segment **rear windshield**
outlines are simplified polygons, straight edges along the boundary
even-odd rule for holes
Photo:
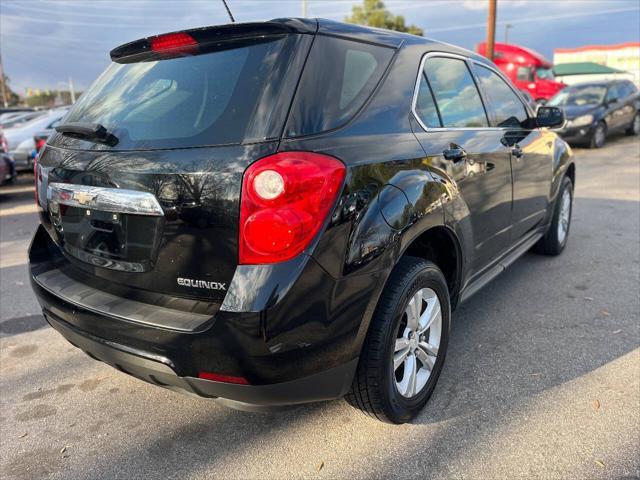
[[[64,122],[85,122],[101,124],[120,141],[112,149],[127,150],[172,148],[255,142],[279,136],[284,120],[277,106],[285,103],[288,109],[290,98],[283,87],[297,35],[278,35],[244,43],[236,48],[231,44],[211,53],[177,58],[126,64],[112,63],[107,69],[73,107]],[[76,142],[87,142],[65,138],[63,143]]]
[[[349,121],[365,103],[382,77],[394,53],[394,49],[390,48],[325,36],[319,35],[315,39],[301,79],[300,86],[293,105],[285,136],[292,137],[314,134],[337,128]]]

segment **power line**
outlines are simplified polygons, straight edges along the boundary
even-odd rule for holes
[[[522,23],[528,23],[536,21],[560,19],[566,18],[585,17],[601,15],[613,13],[618,13],[635,11],[640,13],[640,9],[636,8],[620,8],[618,9],[613,9],[590,12],[579,12],[564,14],[560,14],[532,17],[521,18],[506,20],[501,20],[497,22],[498,25]],[[486,23],[467,24],[448,27],[435,28],[433,29],[425,28],[426,33],[451,31],[464,30],[474,28],[486,27]]]
[[[76,16],[105,19],[110,18],[122,20],[124,15],[121,14],[109,15],[105,13],[95,13],[83,12],[75,10],[56,10],[34,7],[30,5],[26,6],[23,4],[13,4],[9,3],[4,6],[10,5],[10,9],[16,9],[18,14],[22,12],[43,13],[49,14],[51,20],[51,14],[57,14],[65,17],[72,16],[70,17]],[[129,19],[133,18],[137,20],[151,20],[149,19],[159,20],[171,18],[172,12],[167,11],[166,15],[149,15],[142,11],[139,16],[132,16],[129,12],[125,17]]]

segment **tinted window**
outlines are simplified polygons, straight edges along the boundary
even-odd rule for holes
[[[630,82],[623,82],[621,85],[621,92],[623,97],[627,97],[632,95],[637,92],[636,91],[636,87]]]
[[[508,86],[506,82],[490,69],[481,66],[477,66],[477,76],[483,92],[488,99],[495,118],[495,125],[501,127],[525,127],[528,119],[526,109],[514,91]]]
[[[488,126],[485,110],[475,84],[465,62],[461,60],[441,57],[428,58],[425,64],[425,72],[432,89],[444,127],[466,127],[471,128]]]
[[[517,72],[517,80],[522,81],[532,81],[533,79],[533,71],[531,68],[527,67],[518,67]]]
[[[168,148],[240,143],[244,141],[259,140],[278,135],[282,125],[276,125],[273,113],[278,96],[288,94],[280,89],[287,71],[285,60],[289,60],[295,35],[283,35],[245,41],[242,45],[222,42],[218,50],[205,54],[153,61],[123,64],[113,63],[107,69],[73,107],[65,122],[89,122],[102,124],[120,140],[116,149]]]
[[[609,101],[620,99],[624,97],[623,92],[621,92],[620,85],[618,84],[612,84],[607,91],[606,100]]]
[[[539,79],[554,80],[555,80],[554,74],[552,68],[547,68],[539,67],[537,68],[536,69],[536,74]]]
[[[313,134],[336,128],[350,120],[366,101],[380,80],[394,53],[393,49],[319,35],[315,39],[304,70],[288,123],[286,136],[292,137]]]
[[[441,127],[441,125],[438,114],[429,85],[428,85],[424,74],[421,74],[418,95],[416,101],[415,111],[424,125],[428,127]]]

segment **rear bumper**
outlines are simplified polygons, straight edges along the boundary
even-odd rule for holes
[[[235,408],[253,410],[257,407],[278,407],[337,398],[347,393],[357,365],[357,359],[322,372],[295,380],[271,385],[242,385],[219,382],[190,377],[181,377],[176,374],[172,361],[165,357],[148,353],[98,338],[80,330],[50,313],[45,312],[45,317],[49,324],[68,341],[95,359],[104,362],[121,371],[152,384],[173,390],[182,391],[204,397],[217,399],[226,405]]]
[[[131,375],[157,385],[223,401],[244,409],[248,404],[271,407],[334,399],[342,396],[349,390],[359,355],[359,333],[365,309],[370,298],[365,287],[373,281],[367,276],[358,278],[359,285],[346,284],[331,278],[315,261],[308,261],[286,294],[275,303],[259,311],[218,311],[193,329],[179,329],[167,322],[168,309],[153,303],[145,303],[83,286],[81,279],[73,282],[56,272],[74,273],[72,266],[41,225],[30,247],[31,284],[48,322],[69,341],[93,357]],[[249,385],[225,383],[198,378],[202,372],[245,379]],[[359,295],[350,294],[341,299],[337,292],[353,291],[357,285]],[[172,310],[172,316],[187,317],[188,311]],[[346,301],[346,305],[339,308],[330,303],[336,300]]]

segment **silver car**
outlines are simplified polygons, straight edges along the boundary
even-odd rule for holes
[[[21,112],[17,112],[7,113],[0,115],[0,126],[6,129],[19,127],[28,122],[36,118],[44,115],[47,111],[23,111]]]
[[[49,111],[21,125],[14,128],[9,128],[5,130],[5,135],[8,145],[10,155],[14,158],[17,170],[27,170],[31,168],[33,164],[33,153],[36,147],[34,139],[34,135],[40,131],[54,128],[60,121],[68,111],[68,107]]]

